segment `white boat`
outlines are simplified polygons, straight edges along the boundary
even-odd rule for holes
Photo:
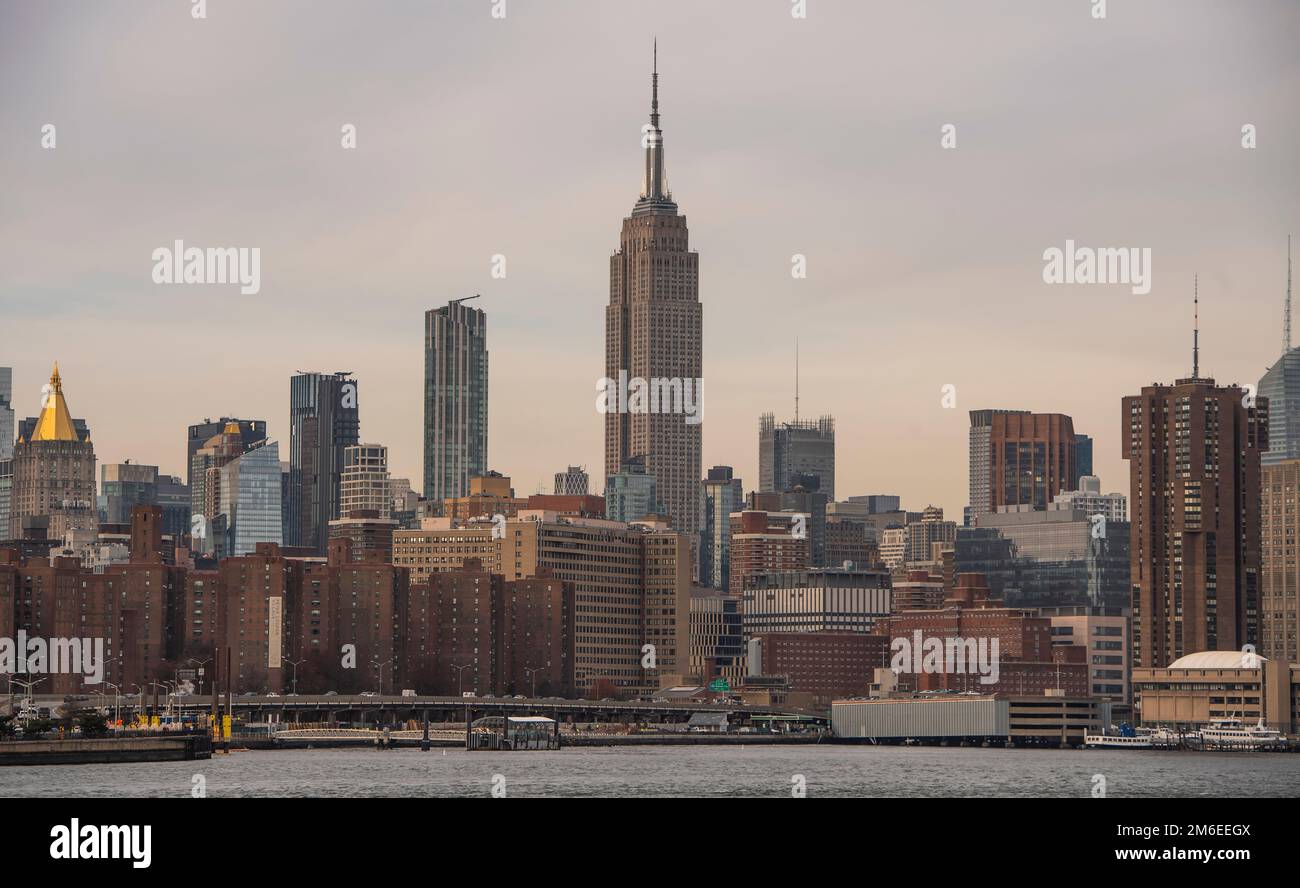
[[[1085,732],[1084,742],[1086,748],[1113,748],[1146,749],[1153,748],[1154,744],[1151,737],[1139,734],[1130,736],[1122,734],[1090,734]]]
[[[1280,747],[1285,743],[1282,732],[1264,726],[1262,717],[1255,726],[1245,726],[1238,718],[1220,718],[1211,720],[1210,725],[1202,729],[1199,734],[1202,747],[1208,749],[1266,749]]]

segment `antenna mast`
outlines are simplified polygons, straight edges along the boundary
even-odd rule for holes
[[[1288,273],[1284,320],[1284,355],[1288,353],[1292,346],[1291,322],[1292,308],[1292,274],[1291,251],[1291,236],[1288,234]]]
[[[1198,276],[1194,274],[1194,330],[1193,353],[1193,362],[1192,379],[1195,380],[1199,379],[1199,307],[1198,284]]]

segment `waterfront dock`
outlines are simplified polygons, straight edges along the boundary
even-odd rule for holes
[[[195,733],[164,736],[147,736],[94,739],[43,739],[0,742],[0,766],[44,765],[49,764],[92,764],[167,761],[184,761],[210,759],[212,752],[212,741],[206,734]]]

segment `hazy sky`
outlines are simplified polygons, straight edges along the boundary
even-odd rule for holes
[[[990,406],[1064,412],[1094,438],[1103,489],[1128,491],[1127,466],[1119,457],[1120,397],[1190,372],[1192,273],[1200,272],[1202,371],[1225,381],[1255,382],[1280,351],[1287,232],[1300,235],[1300,3],[1109,0],[1105,20],[1093,19],[1091,0],[964,2],[807,0],[807,18],[792,18],[790,0],[507,0],[505,19],[492,18],[494,0],[327,2],[208,0],[206,21],[192,19],[189,0],[0,3],[0,365],[13,365],[17,415],[35,415],[52,360],[59,360],[72,413],[89,421],[101,463],[134,459],[183,475],[185,425],[222,414],[267,419],[273,437],[287,440],[288,378],[296,370],[351,370],[359,379],[363,440],[389,445],[393,472],[420,482],[424,310],[482,292],[491,352],[490,463],[529,494],[569,463],[585,464],[601,484],[603,419],[595,412],[611,251],[641,185],[640,127],[647,120],[651,40],[657,34],[668,178],[699,252],[704,324],[704,465],[733,464],[749,488],[757,479],[758,414],[793,414],[795,337],[802,343],[802,414],[836,416],[838,494],[899,493],[911,509],[939,503],[956,519],[967,498],[967,410]],[[1042,252],[1071,238],[1083,245],[1151,248],[1154,286],[1141,297],[1122,285],[1044,285]],[[260,247],[261,293],[241,296],[237,285],[154,285],[151,252],[180,238],[190,245]],[[342,150],[340,127],[357,126],[358,149]],[[790,277],[793,253],[807,255],[807,279]],[[957,386],[957,410],[940,407],[942,385]],[[957,148],[941,148],[941,126],[957,126]],[[1258,148],[1242,149],[1242,125],[1256,126]],[[57,148],[41,148],[41,127],[57,126]],[[507,278],[489,276],[496,253],[507,256]]]

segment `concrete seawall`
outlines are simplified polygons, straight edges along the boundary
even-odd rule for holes
[[[636,746],[662,746],[667,745],[684,746],[757,745],[804,745],[830,741],[826,735],[808,734],[724,734],[702,733],[665,733],[661,734],[630,734],[626,735],[612,734],[561,734],[561,747]]]
[[[204,734],[165,737],[140,737],[93,739],[31,740],[0,742],[0,766],[59,764],[81,764],[162,761],[181,761],[211,758],[211,740]]]

